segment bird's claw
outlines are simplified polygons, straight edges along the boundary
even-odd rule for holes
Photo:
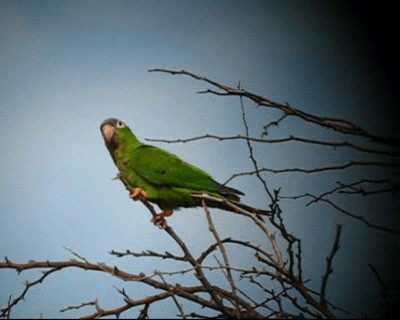
[[[166,229],[168,225],[166,220],[163,218],[161,218],[156,221],[157,220],[153,218],[151,221],[152,222],[161,229]]]
[[[130,193],[129,197],[134,200],[136,201],[139,200],[147,200],[147,195],[146,191],[140,188],[133,188]]]
[[[168,216],[172,215],[173,211],[172,209],[167,209],[162,212],[154,216],[151,220],[151,222],[155,225],[159,226],[159,228],[164,229],[168,226],[167,222],[164,218]]]

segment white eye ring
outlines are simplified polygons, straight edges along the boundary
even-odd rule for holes
[[[122,121],[118,120],[116,124],[116,127],[119,128],[124,128],[125,126],[125,125]]]

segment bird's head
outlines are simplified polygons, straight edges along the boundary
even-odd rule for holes
[[[130,129],[123,121],[114,118],[110,118],[103,121],[100,126],[100,130],[101,132],[106,146],[109,150],[112,156],[114,156],[114,151],[123,144],[131,143],[138,141]]]
[[[105,144],[109,151],[115,163],[116,161],[116,152],[123,153],[129,152],[134,149],[141,145],[140,141],[136,137],[131,130],[123,121],[114,118],[110,118],[103,121],[100,126],[100,130],[102,134]]]
[[[101,123],[100,128],[102,135],[106,145],[108,148],[113,147],[115,148],[118,147],[119,141],[118,137],[121,135],[123,129],[127,128],[127,126],[120,120],[114,118],[110,118],[105,120]]]

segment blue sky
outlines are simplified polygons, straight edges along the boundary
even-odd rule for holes
[[[139,138],[182,138],[208,133],[231,135],[244,132],[238,100],[196,94],[205,84],[186,78],[146,72],[152,68],[186,69],[232,86],[240,82],[248,90],[316,114],[348,119],[377,134],[393,134],[398,126],[398,115],[390,89],[361,25],[344,9],[327,2],[237,1],[0,1],[0,115],[2,122],[0,129],[0,255],[15,261],[68,259],[72,255],[62,248],[66,246],[90,259],[131,267],[131,264],[109,257],[108,250],[115,249],[138,251],[158,248],[162,251],[175,248],[166,236],[149,222],[150,216],[142,206],[129,200],[127,192],[119,181],[111,181],[117,171],[102,140],[98,125],[106,118],[117,117],[127,123]],[[366,279],[366,261],[373,261],[390,271],[382,261],[396,252],[399,239],[386,238],[346,219],[323,206],[313,210],[289,201],[283,205],[287,212],[288,223],[310,248],[305,262],[313,276],[324,270],[324,256],[332,243],[335,222],[349,223],[349,229],[344,231],[345,243],[338,257],[342,264],[332,290],[335,299],[347,304],[350,296],[358,312],[378,307],[374,297],[374,281],[370,279],[364,293],[355,292]],[[111,292],[116,280],[71,270],[55,277],[27,295],[27,300],[14,310],[14,316],[32,316],[57,317],[59,309],[98,297],[107,303],[105,288]],[[211,173],[219,181],[223,182],[236,172],[252,169],[243,142],[223,143],[207,140],[190,144],[158,145],[171,151]],[[301,164],[308,167],[329,163],[347,162],[353,154],[332,150],[309,149],[294,144],[278,146],[257,146],[256,151],[265,166],[279,168]],[[323,186],[332,187],[338,178],[351,179],[347,171],[336,176],[268,175],[270,187],[281,187],[286,194],[298,194],[308,190],[319,192]],[[187,242],[200,247],[212,239],[208,233],[204,213],[199,210],[182,210],[170,218],[170,222]],[[252,235],[252,227],[225,213],[214,215],[223,235],[238,234],[244,238]],[[0,273],[0,304],[4,307],[10,293],[15,294],[22,288],[23,279],[3,269]],[[253,179],[235,179],[231,185],[246,192],[245,202],[260,207],[265,206],[265,199]],[[246,108],[253,135],[260,135],[263,125],[279,115],[247,104]],[[379,201],[349,203],[351,208],[366,210],[371,217],[379,221],[378,214],[396,211],[398,206],[382,207]],[[277,136],[291,132],[318,136],[321,132],[294,121],[289,122],[270,134]],[[134,270],[155,270],[157,261],[135,261]],[[77,285],[87,283],[90,289],[77,290]],[[363,171],[378,176],[389,173]],[[318,258],[311,254],[316,249]],[[343,281],[349,284],[344,290]]]

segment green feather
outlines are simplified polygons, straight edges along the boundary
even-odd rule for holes
[[[218,192],[218,184],[212,179],[210,175],[198,168],[182,160],[176,156],[164,150],[153,146],[141,145],[133,151],[130,164],[132,169],[136,171],[140,175],[152,183],[163,186],[180,187],[201,191],[205,191]]]

